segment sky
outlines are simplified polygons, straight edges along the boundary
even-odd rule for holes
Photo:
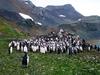
[[[30,0],[32,1],[34,5],[38,6],[45,7],[48,5],[57,5],[58,6],[59,5],[70,4],[79,12],[83,15],[86,16],[96,15],[100,16],[100,0]]]

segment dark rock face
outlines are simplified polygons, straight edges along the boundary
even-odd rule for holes
[[[0,16],[6,19],[6,20],[13,21],[17,22],[23,19],[18,13],[14,12],[1,9],[0,10]]]
[[[29,0],[0,0],[0,9],[2,9],[10,11],[12,11],[16,12],[14,11],[19,12],[23,12],[28,10],[25,9],[29,9],[29,10],[34,8],[35,7],[33,3],[32,5],[32,2]]]
[[[0,0],[0,9],[8,10],[13,11],[14,10],[15,12],[15,8],[11,5],[13,5],[10,0]]]

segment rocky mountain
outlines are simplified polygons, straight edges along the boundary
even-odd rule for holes
[[[67,4],[62,6],[48,6],[45,8],[45,12],[46,14],[44,14],[44,17],[46,17],[47,19],[49,19],[49,23],[53,24],[52,23],[55,23],[55,24],[69,23],[73,21],[75,21],[78,20],[79,18],[82,18],[84,16],[80,14],[79,12],[76,11],[73,7],[73,6],[69,4]],[[53,22],[51,23],[51,22]],[[48,15],[49,15],[49,16]],[[51,16],[51,17],[50,16]],[[51,22],[50,21],[51,21]]]
[[[78,20],[78,19],[83,17],[83,15],[82,15],[74,9],[72,5],[68,4],[61,6],[48,6],[44,8],[40,7],[36,7],[33,11],[36,15],[37,13],[37,18],[35,19],[44,25],[50,25],[50,26],[62,24],[67,23],[67,22],[70,23],[70,22]]]
[[[14,24],[16,25],[22,29],[22,31],[26,31],[25,32],[33,34],[32,32],[34,32],[40,34],[43,32],[51,31],[53,28],[53,30],[62,28],[66,30],[67,31],[68,31],[81,35],[81,37],[89,39],[90,38],[99,38],[100,36],[100,17],[98,16],[84,16],[77,11],[75,9],[72,5],[68,4],[60,6],[48,6],[44,8],[42,7],[38,7],[33,4],[30,0],[0,0],[0,16],[7,20],[8,21],[16,23]],[[27,15],[29,17],[31,17],[27,19],[23,17],[20,13],[23,14]],[[50,26],[55,26],[53,27]]]
[[[23,19],[17,12],[4,10],[5,9],[0,9],[0,16],[5,18],[6,19],[10,21],[14,21],[17,22]]]
[[[18,18],[19,19],[18,14],[20,16],[19,13],[29,14],[28,15],[32,13],[33,8],[36,7],[33,5],[32,2],[29,1],[29,0],[0,0],[0,12],[4,12],[5,13],[5,15],[3,14],[2,13],[0,15],[3,15],[5,18],[6,16],[14,16],[13,14],[14,14],[18,16],[15,16],[15,18]],[[10,15],[9,13],[11,13]],[[12,13],[14,13],[12,14]],[[10,19],[10,17],[9,18]]]
[[[28,13],[29,11],[33,11],[30,9],[32,9],[36,6],[29,0],[0,0],[0,9],[2,9],[10,11],[19,12]]]
[[[100,17],[98,16],[90,16],[82,18],[75,22],[71,23],[67,24],[69,23],[60,25],[57,27],[65,29],[66,31],[70,31],[71,32],[79,35],[83,38],[88,39],[95,39],[100,38]]]
[[[45,8],[40,7],[36,7],[30,0],[0,0],[0,11],[3,10],[19,14],[19,13],[23,13],[28,15],[32,17],[36,23],[37,22],[38,22],[42,24],[43,25],[50,25],[54,26],[52,25],[57,25],[65,23],[74,21],[78,20],[78,19],[83,17],[83,15],[82,15],[74,9],[72,5],[68,4],[61,6],[48,6]],[[19,17],[15,17],[18,18],[19,20]]]

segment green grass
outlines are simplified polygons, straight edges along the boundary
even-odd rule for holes
[[[30,62],[28,68],[22,68],[21,65],[21,59],[23,55],[23,53],[14,51],[13,54],[9,55],[8,52],[7,43],[8,45],[7,39],[6,41],[2,39],[1,41],[0,39],[0,75],[100,75],[100,57],[99,53],[98,53],[94,51],[90,52],[86,52],[80,53],[79,54],[70,56],[66,54],[57,54],[51,53],[53,54],[47,54],[35,53],[29,52],[30,60]]]
[[[18,37],[25,36],[25,33],[23,33],[17,28],[12,27],[16,25],[12,24],[14,25],[12,26],[11,23],[4,19],[0,17],[0,33],[1,33],[0,37],[8,37],[6,38],[11,37]],[[17,30],[16,31],[16,29],[17,29]]]
[[[26,36],[22,33],[18,32],[14,29],[13,28],[8,22],[3,19],[0,18],[0,33],[4,33],[2,34],[4,35],[0,36],[0,75],[100,75],[100,54],[94,51],[88,52],[78,53],[80,54],[70,56],[66,54],[57,54],[51,53],[53,54],[47,54],[35,53],[29,52],[30,60],[30,62],[28,68],[22,68],[21,62],[23,54],[24,53],[13,51],[13,54],[8,55],[8,47],[9,37],[10,39],[13,38],[22,38]]]

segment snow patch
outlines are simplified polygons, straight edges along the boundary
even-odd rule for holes
[[[29,4],[29,0],[24,0],[25,4],[29,5],[27,4]]]
[[[24,3],[28,5],[30,3],[26,2]]]
[[[32,19],[30,20],[34,21],[33,18],[28,15],[21,13],[18,14],[25,19]]]
[[[59,15],[59,17],[63,17],[63,18],[67,16],[63,15]]]
[[[78,21],[81,21],[81,19],[78,19]]]
[[[37,22],[35,23],[41,26],[43,24],[39,22]]]

